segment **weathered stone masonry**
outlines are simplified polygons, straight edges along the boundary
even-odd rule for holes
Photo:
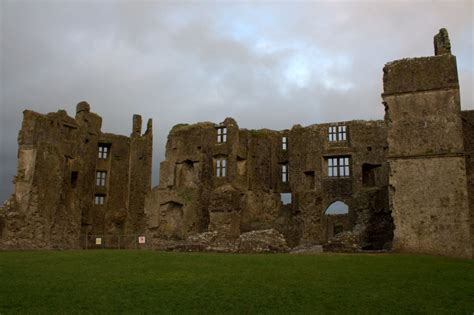
[[[391,196],[392,213],[395,225],[394,245],[396,250],[450,255],[454,256],[471,257],[473,248],[472,231],[472,205],[469,201],[469,192],[472,188],[471,169],[472,135],[471,112],[461,113],[458,78],[457,74],[456,57],[451,54],[451,48],[446,30],[442,29],[434,38],[436,56],[400,60],[389,63],[384,68],[384,89],[383,98],[386,110],[386,120],[388,132]]]
[[[290,246],[318,244],[326,243],[335,235],[335,229],[351,232],[357,224],[360,229],[356,246],[373,249],[381,249],[392,240],[392,226],[388,203],[388,170],[386,160],[387,145],[384,121],[356,121],[317,125],[305,127],[295,126],[290,130],[279,131],[239,129],[234,119],[228,118],[221,124],[204,123],[175,126],[168,137],[166,160],[161,163],[160,185],[152,191],[146,207],[151,235],[158,239],[182,241],[196,234],[211,231],[230,241],[237,238],[243,233],[258,230],[274,229],[282,233]],[[330,176],[329,160],[344,159],[349,160],[347,176]],[[328,215],[325,210],[337,200],[349,204],[349,214]],[[329,129],[344,130],[344,140],[330,140]],[[281,200],[281,193],[291,193],[293,202],[285,205]],[[219,130],[225,130],[226,141],[219,141]],[[222,162],[225,161],[225,175],[219,174]]]
[[[1,213],[0,248],[26,249],[31,248],[80,248],[86,240],[85,235],[114,235],[144,233],[146,222],[143,210],[145,195],[149,192],[151,184],[152,130],[151,119],[145,134],[141,136],[141,118],[135,114],[133,132],[130,138],[101,132],[102,119],[96,114],[91,112],[88,103],[82,102],[77,105],[76,118],[70,118],[64,110],[44,115],[31,111],[25,111],[22,128],[19,133],[18,168],[15,180],[15,193],[9,200]],[[93,240],[89,239],[89,244],[93,244]]]
[[[145,234],[148,248],[180,250],[206,250],[240,252],[261,252],[319,250],[351,251],[389,249],[405,252],[428,253],[472,258],[474,246],[474,111],[461,111],[456,59],[452,54],[447,30],[441,29],[434,39],[435,56],[398,60],[386,64],[383,71],[385,119],[376,121],[352,121],[293,127],[282,131],[241,129],[233,118],[227,118],[221,123],[178,124],[170,131],[166,147],[166,157],[160,166],[160,184],[150,190],[152,143],[151,119],[145,133],[141,133],[141,116],[134,115],[131,137],[101,133],[101,117],[91,112],[86,102],[78,103],[76,118],[70,118],[64,110],[44,115],[25,110],[23,125],[19,136],[18,173],[15,179],[15,193],[0,211],[0,249],[37,248],[77,248],[96,235]],[[132,238],[129,247],[138,241]]]
[[[472,257],[473,239],[473,164],[472,160],[474,123],[472,112],[461,113],[456,63],[446,30],[442,29],[434,38],[435,56],[394,61],[385,65],[383,102],[386,109],[385,121],[363,122],[359,121],[317,125],[307,127],[295,126],[290,130],[279,131],[239,129],[234,119],[227,119],[219,125],[208,123],[175,126],[168,137],[166,161],[162,162],[160,185],[151,192],[146,209],[150,219],[150,232],[159,245],[165,240],[183,243],[203,242],[208,249],[234,243],[238,251],[239,236],[254,230],[275,230],[281,233],[290,247],[323,244],[326,249],[345,249],[349,246],[354,248],[373,249],[389,248],[392,240],[395,250],[467,257]],[[335,202],[343,202],[349,206],[348,214],[329,214],[327,210]],[[341,176],[333,176],[335,162],[339,169],[341,159],[348,170]],[[290,193],[293,201],[288,206],[279,200],[282,193]],[[339,137],[340,128],[346,131],[342,141]],[[225,127],[226,142],[220,138]],[[225,176],[222,176],[222,163],[225,163]]]

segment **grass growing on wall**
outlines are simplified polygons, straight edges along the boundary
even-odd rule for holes
[[[0,314],[19,313],[155,313],[159,312],[186,313],[234,313],[313,313],[317,312],[358,313],[459,313],[472,314],[474,310],[474,260],[424,256],[352,254],[292,255],[287,254],[249,255],[194,253],[174,253],[147,251],[109,250],[92,250],[87,251],[35,252],[0,252]]]

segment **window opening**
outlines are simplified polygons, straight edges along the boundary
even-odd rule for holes
[[[103,171],[97,171],[96,174],[96,186],[105,186],[106,184],[106,180],[107,172]]]
[[[328,171],[328,176],[331,177],[346,177],[350,176],[350,158],[348,157],[333,157],[327,159]]]
[[[342,141],[346,141],[347,139],[347,128],[344,124],[343,126],[330,126],[328,136],[329,134],[329,141],[331,142]]]
[[[225,177],[226,175],[226,159],[217,159],[216,162],[216,176],[219,177]]]
[[[282,137],[282,148],[283,150],[287,150],[288,146],[288,138],[286,137]]]
[[[283,182],[285,183],[289,181],[289,168],[288,164],[285,164],[281,166],[282,179],[282,183]]]
[[[227,128],[225,127],[221,127],[217,128],[217,142],[220,143],[226,143],[227,139]]]
[[[71,174],[71,188],[76,188],[77,186],[78,176],[78,172],[76,171],[72,171]]]
[[[109,151],[109,145],[99,144],[98,151],[98,158],[101,159],[107,159]]]
[[[281,203],[282,201],[283,205],[287,205],[292,203],[292,194],[290,193],[280,193]]]
[[[104,205],[105,201],[105,195],[95,195],[95,205]]]

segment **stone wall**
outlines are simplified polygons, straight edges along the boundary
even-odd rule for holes
[[[472,245],[470,237],[470,218],[463,136],[457,75],[456,58],[443,48],[435,47],[438,54],[432,57],[428,57],[398,60],[387,64],[384,69],[384,91],[383,98],[386,111],[386,121],[388,129],[388,136],[390,171],[390,197],[395,226],[394,237],[394,248],[401,251],[428,253],[467,257],[472,256]],[[446,45],[447,32],[442,30],[435,40],[435,45]]]
[[[131,138],[100,132],[102,120],[96,113],[90,112],[90,106],[84,102],[77,104],[75,119],[62,110],[44,115],[28,110],[24,112],[23,124],[18,137],[18,164],[14,194],[0,211],[2,229],[0,229],[0,248],[24,249],[67,248],[81,248],[84,244],[86,235],[112,235],[138,233],[144,233],[145,225],[143,208],[146,193],[150,191],[152,131],[150,122],[148,131],[143,135],[133,134]],[[105,186],[98,186],[96,180],[96,171],[107,172]],[[99,159],[98,152],[100,146],[107,146],[108,151],[105,159]],[[104,196],[104,204],[96,204],[96,195]]]
[[[372,247],[378,249],[391,240],[391,220],[387,198],[378,203],[363,197],[364,193],[375,189],[388,192],[388,169],[386,161],[387,146],[385,125],[383,121],[355,121],[315,125],[306,127],[294,126],[291,130],[275,131],[266,129],[258,130],[240,129],[234,119],[228,118],[219,124],[203,123],[175,126],[168,136],[166,160],[161,163],[160,182],[147,199],[146,210],[149,220],[150,236],[157,242],[182,242],[195,235],[207,232],[217,232],[221,239],[235,240],[243,233],[262,230],[274,229],[283,234],[289,246],[323,244],[335,235],[333,229],[337,223],[345,230],[352,230],[360,214],[367,210],[372,215],[380,217],[373,222],[383,222],[383,232]],[[348,157],[350,173],[345,177],[328,177],[328,158]],[[349,214],[328,215],[324,212],[330,204],[339,200],[349,205]],[[329,127],[346,126],[346,137],[345,141],[329,141]],[[226,159],[226,176],[217,176],[218,162]],[[218,129],[226,127],[226,142],[218,142]],[[280,193],[291,193],[292,203],[283,204]],[[282,166],[288,166],[288,181],[283,181]],[[364,233],[360,244],[370,242]],[[283,138],[286,138],[286,149],[283,148]],[[371,211],[374,207],[385,211]]]
[[[466,164],[467,176],[468,190],[470,213],[470,226],[471,224],[470,234],[473,254],[474,256],[474,113],[473,109],[468,111],[462,111],[461,113],[463,128],[463,132],[464,146],[466,157]]]

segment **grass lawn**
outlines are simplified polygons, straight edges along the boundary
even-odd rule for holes
[[[349,254],[293,255],[285,254],[249,255],[194,253],[174,253],[147,251],[106,250],[87,251],[35,252],[0,252],[0,314],[19,313],[165,313],[328,313],[439,313],[474,314],[474,260],[424,256],[378,254]]]

